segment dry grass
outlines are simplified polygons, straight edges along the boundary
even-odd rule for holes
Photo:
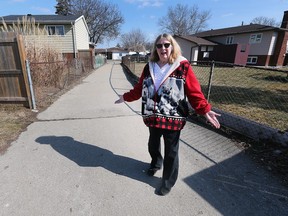
[[[22,131],[26,129],[27,125],[34,121],[35,117],[35,113],[31,112],[30,110],[26,108],[21,105],[8,105],[0,104],[0,138],[1,136],[0,145],[0,154],[3,154],[9,146],[11,142],[17,138]]]
[[[38,24],[35,23],[35,19],[34,18],[30,18],[27,16],[23,16],[21,20],[19,19],[18,18],[17,22],[12,24],[13,25],[7,25],[2,17],[2,25],[0,29],[3,32],[7,32],[11,31],[19,33],[23,35],[42,35],[47,34],[47,30],[43,28],[40,28]]]
[[[288,88],[287,84],[288,80],[286,73],[277,71],[253,68],[215,67],[212,84],[210,100],[213,106],[224,111],[229,112],[234,114],[271,127],[284,131],[288,129],[288,116],[287,112],[288,108],[288,96],[287,94]],[[206,67],[192,66],[196,75],[203,87],[204,92],[207,92],[207,88],[209,77],[210,67]]]

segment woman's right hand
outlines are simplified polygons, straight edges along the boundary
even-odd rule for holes
[[[222,115],[215,112],[210,110],[210,111],[205,114],[204,116],[207,120],[207,121],[211,123],[212,125],[213,126],[218,129],[220,128],[220,124],[217,118],[217,116],[221,116]]]
[[[124,100],[123,95],[119,95],[119,99],[114,102],[116,104],[118,104],[124,102]]]

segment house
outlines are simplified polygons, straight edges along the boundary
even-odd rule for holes
[[[43,35],[26,35],[27,40],[36,40],[40,41],[44,46],[46,42],[47,43],[52,44],[53,47],[56,48],[62,52],[63,56],[70,60],[79,58],[84,60],[87,62],[89,57],[90,58],[89,62],[91,63],[92,50],[89,41],[89,35],[90,33],[84,16],[66,15],[32,15],[30,14],[26,15],[13,15],[3,16],[2,19],[8,27],[18,23],[20,21],[21,23],[23,19],[30,20],[35,20],[35,25],[39,25],[40,30],[41,29],[45,28],[49,34]],[[0,23],[0,26],[4,24]]]
[[[243,65],[268,66],[283,66],[287,65],[288,59],[288,55],[285,54],[288,52],[288,11],[285,11],[282,22],[281,28],[257,24],[243,25],[234,27],[205,31],[189,36],[175,36],[175,38],[182,46],[184,56],[191,61],[212,60]]]
[[[126,49],[118,47],[110,47],[112,48],[102,49],[104,48],[99,49],[95,49],[95,54],[97,55],[101,54],[107,57],[107,59],[114,60],[121,60],[123,56],[125,56],[129,54],[129,51]]]
[[[218,45],[218,44],[202,38],[193,36],[180,36],[174,35],[175,40],[178,42],[180,46],[182,51],[182,55],[192,62],[193,62],[205,59],[205,58],[209,57],[209,52],[215,50],[214,49],[214,47]],[[205,51],[207,50],[208,52],[204,53],[204,49]],[[201,52],[201,54],[198,53]]]

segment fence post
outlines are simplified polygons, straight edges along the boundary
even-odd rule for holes
[[[209,79],[208,85],[207,100],[208,102],[210,99],[210,95],[212,84],[212,80],[214,71],[215,63],[213,60],[211,65]]]
[[[32,100],[30,92],[31,92],[29,86],[27,74],[26,67],[25,63],[26,57],[25,49],[22,35],[18,34],[17,33],[16,38],[17,44],[19,52],[19,58],[21,66],[23,76],[24,80],[24,83],[26,91],[28,104],[30,109],[32,108]]]
[[[29,60],[26,60],[26,68],[28,79],[29,86],[32,102],[32,107],[33,111],[37,111],[36,109],[36,105],[34,92],[32,80],[31,76],[30,65]]]

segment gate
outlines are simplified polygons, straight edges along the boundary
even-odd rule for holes
[[[31,95],[29,86],[27,72],[25,64],[25,53],[23,39],[22,35],[17,34],[13,32],[0,32],[0,103],[20,103],[32,109]]]

